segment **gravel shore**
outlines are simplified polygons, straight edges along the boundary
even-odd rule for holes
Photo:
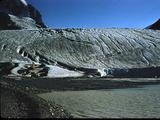
[[[1,86],[0,90],[1,98],[0,96],[1,102],[1,117],[6,118],[69,118],[71,117],[70,114],[65,111],[60,105],[54,104],[53,103],[51,104],[47,102],[41,98],[34,94],[28,93],[27,91],[21,90],[19,89],[21,88],[16,88],[16,86],[12,85],[9,83],[1,82],[0,85]]]
[[[72,90],[70,91],[79,90],[90,90],[109,89],[116,89],[127,88],[140,87],[144,85],[151,85],[160,84],[160,80],[157,78],[143,78],[145,79],[139,78],[135,79],[127,78],[78,78],[61,78],[57,79],[49,78],[36,78],[16,77],[0,77],[1,93],[1,117],[8,118],[72,118],[71,114],[64,110],[62,106],[58,105],[55,103],[50,103],[41,98],[36,95],[42,93],[47,93],[53,91],[61,91]]]

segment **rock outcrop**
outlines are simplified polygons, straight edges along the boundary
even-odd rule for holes
[[[18,85],[14,82],[12,81],[14,80],[9,81],[9,79],[1,78],[0,79],[0,116],[3,118],[72,118],[72,117],[62,106],[55,104],[51,104],[31,92],[32,91],[30,88],[26,87],[27,88]]]
[[[145,28],[147,29],[160,30],[160,20],[159,18],[156,22],[151,25]]]
[[[0,30],[10,30],[25,29],[38,29],[38,28],[35,21],[33,19],[29,17],[19,17],[9,14],[1,12],[0,13],[0,18],[1,16],[0,21]]]
[[[31,29],[40,28],[44,28],[46,27],[42,20],[41,14],[40,14],[38,10],[33,7],[32,5],[28,4],[23,0],[1,0],[0,3],[0,29]]]
[[[31,18],[35,20],[37,25],[38,25],[38,27],[46,28],[46,25],[43,23],[41,15],[39,11],[32,6],[33,5],[28,4],[28,8],[29,12]]]

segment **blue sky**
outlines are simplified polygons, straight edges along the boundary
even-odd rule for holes
[[[36,7],[41,13],[43,17],[43,19],[46,25],[52,28],[114,28],[112,27],[119,28],[143,28],[151,24],[160,18],[160,0],[25,0],[29,3]]]

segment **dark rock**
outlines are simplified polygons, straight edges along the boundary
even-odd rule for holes
[[[47,103],[46,101],[39,97],[35,95],[30,93],[30,94],[25,91],[24,91],[16,86],[8,84],[3,84],[1,81],[0,86],[0,94],[1,106],[0,104],[1,110],[1,117],[6,118],[67,118],[71,117],[70,114],[63,110],[61,106],[53,104]],[[29,89],[28,87],[27,89]],[[52,112],[51,110],[52,108]]]
[[[29,4],[28,7],[30,15],[31,18],[35,20],[37,25],[38,25],[38,27],[46,28],[46,25],[43,23],[41,15],[38,10],[33,7],[33,6]]]
[[[12,69],[17,66],[19,65],[15,63],[5,62],[4,63],[0,63],[0,75],[6,75],[10,74]]]
[[[9,30],[24,29],[38,29],[38,28],[35,21],[31,18],[27,17],[21,17],[23,18],[19,17],[16,16],[12,15],[11,15],[4,13],[0,13],[0,17],[2,17],[0,20],[0,30]]]
[[[145,28],[147,29],[160,30],[160,19],[158,20],[154,23],[151,25]]]
[[[20,27],[16,26],[17,25],[13,22],[8,14],[1,12],[0,13],[0,30],[12,29],[10,30],[15,29],[20,29]]]
[[[20,0],[1,0],[0,3],[0,13],[0,29],[22,29],[39,28],[46,28],[45,24],[43,23],[41,15],[38,10],[31,5],[29,4],[25,4]]]
[[[29,17],[29,13],[28,8],[26,5],[21,2],[21,0],[1,0],[0,3],[0,12],[4,12],[4,13],[13,15],[21,17]]]
[[[109,77],[110,76],[111,76],[115,78],[159,78],[160,76],[160,67],[156,66],[158,67],[153,67],[139,68],[123,69],[116,68],[112,69],[109,69],[107,72]]]

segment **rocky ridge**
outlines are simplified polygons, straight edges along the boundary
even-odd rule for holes
[[[151,25],[145,28],[147,29],[160,30],[160,20],[159,18],[156,22]]]
[[[41,15],[38,10],[31,5],[26,3],[26,1],[24,0],[1,0],[0,3],[0,18],[1,16],[0,23],[0,29],[31,29],[42,28],[46,28],[46,25],[43,23]]]

